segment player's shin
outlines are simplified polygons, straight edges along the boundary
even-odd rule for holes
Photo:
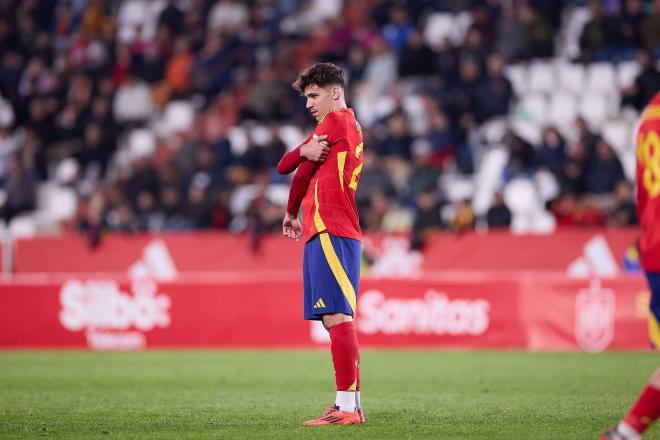
[[[341,411],[353,412],[356,411],[356,399],[358,355],[358,349],[356,331],[353,321],[341,323],[330,328],[329,331],[331,339],[331,349],[336,378],[337,392],[336,404]]]
[[[660,390],[648,384],[640,395],[637,401],[629,413],[624,419],[622,423],[624,429],[630,427],[636,432],[641,435],[660,415]]]

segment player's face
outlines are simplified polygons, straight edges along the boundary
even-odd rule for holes
[[[304,91],[304,95],[307,99],[306,103],[306,107],[317,121],[331,111],[334,100],[333,93],[334,86],[322,87],[315,85],[309,85]]]

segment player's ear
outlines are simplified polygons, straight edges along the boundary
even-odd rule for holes
[[[331,90],[331,95],[333,100],[337,100],[339,99],[341,95],[340,92],[340,88],[337,86],[333,86]]]

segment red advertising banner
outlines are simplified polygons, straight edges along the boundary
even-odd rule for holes
[[[280,274],[284,271],[290,271],[289,275],[297,275],[302,260],[303,244],[275,235],[266,235],[256,243],[251,236],[214,232],[200,232],[188,234],[126,235],[115,234],[105,237],[97,247],[90,247],[86,239],[80,236],[18,240],[15,247],[14,270],[18,274],[49,273],[87,273],[124,274],[132,270],[146,270],[165,278],[173,279],[178,274],[194,272],[239,272]],[[560,271],[582,276],[592,275],[615,276],[624,272],[623,261],[638,234],[635,230],[568,229],[558,231],[551,235],[537,236],[531,235],[519,236],[504,232],[452,234],[439,233],[431,237],[423,252],[409,250],[409,238],[401,236],[366,235],[362,241],[366,258],[370,263],[362,273],[377,276],[409,278],[440,270],[503,271]]]
[[[73,277],[60,282],[32,283],[6,283],[0,285],[0,347],[67,347],[99,349],[127,349],[197,347],[308,347],[328,343],[327,332],[318,324],[302,320],[302,282],[298,279],[192,279],[158,283],[150,279],[116,281],[112,279]],[[387,280],[366,278],[362,281],[358,304],[357,329],[362,347],[508,348],[538,350],[585,350],[595,352],[610,349],[644,349],[648,347],[646,328],[649,294],[642,276],[623,276],[605,280],[569,280],[562,276],[524,274],[514,277],[495,277],[456,273],[422,280]]]

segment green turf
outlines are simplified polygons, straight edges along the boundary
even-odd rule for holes
[[[536,354],[508,352],[363,351],[362,356],[363,398],[368,423],[358,426],[301,428],[300,421],[317,416],[334,397],[332,370],[328,353],[321,351],[198,351],[126,353],[48,352],[0,352],[0,438],[281,438],[393,438],[429,438],[582,439],[595,438],[602,429],[616,422],[627,410],[651,372],[659,365],[657,353],[566,354]],[[655,426],[646,438],[660,438],[660,426]]]

